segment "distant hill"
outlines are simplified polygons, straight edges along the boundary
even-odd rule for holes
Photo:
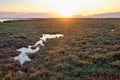
[[[97,14],[87,16],[75,15],[76,18],[120,18],[120,12],[115,12],[117,13],[109,13]]]
[[[54,17],[53,14],[47,13],[27,13],[13,12],[0,12],[0,18],[49,18]]]
[[[110,13],[98,14],[92,15],[87,17],[94,18],[120,18],[120,12],[115,12],[117,13]]]

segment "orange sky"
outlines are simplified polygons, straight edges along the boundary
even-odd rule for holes
[[[83,15],[89,15],[102,13],[111,12],[120,12],[120,0],[0,0],[0,11],[17,12],[38,12],[47,13],[45,12],[49,13],[53,13],[65,16],[68,16],[76,14]]]

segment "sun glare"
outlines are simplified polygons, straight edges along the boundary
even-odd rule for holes
[[[59,11],[57,12],[60,17],[72,17],[73,13],[72,11],[66,11],[68,10],[64,11]]]
[[[75,5],[75,4],[73,0],[72,1],[68,0],[51,0],[49,3],[48,2],[48,0],[44,0],[45,3],[48,3],[48,4],[47,5],[48,7],[53,9],[53,10],[58,16],[59,17],[67,17],[68,18],[73,16],[74,14],[78,9],[78,7],[73,5]]]
[[[74,15],[83,13],[81,14],[84,15],[90,15],[95,13],[93,12],[98,13],[103,10],[100,8],[104,7],[104,5],[103,0],[97,0],[93,1],[89,0],[81,0],[83,1],[79,0],[50,0],[52,1],[47,0],[43,0],[43,3],[47,5],[44,6],[47,7],[47,10],[52,10],[56,15],[57,13],[58,17],[68,17],[68,18],[73,16]]]

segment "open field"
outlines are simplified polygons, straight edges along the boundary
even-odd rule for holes
[[[9,21],[4,23],[0,23],[0,79],[3,80],[120,80],[120,19],[37,19],[39,20],[21,21]],[[19,54],[20,53],[15,50],[22,47],[26,47],[29,45],[33,45],[37,41],[38,41],[41,36],[41,34],[62,34],[65,36],[60,38],[54,39],[48,39],[44,47],[41,47],[40,51],[37,52],[28,56],[33,60],[31,62],[27,62],[21,66],[19,62],[20,61],[16,61],[12,58]],[[22,73],[18,72],[21,67]]]

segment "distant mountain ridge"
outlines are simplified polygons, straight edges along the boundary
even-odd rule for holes
[[[95,18],[120,18],[120,12],[116,12],[118,13],[110,13],[98,14],[92,15],[88,17]]]
[[[0,18],[55,18],[55,16],[53,14],[49,13],[29,13],[15,12],[0,12]],[[74,15],[73,18],[120,18],[120,12],[116,12],[114,13],[109,13],[97,14],[86,16],[78,15]]]
[[[86,16],[76,15],[78,19],[79,18],[120,18],[120,12],[115,12],[117,13],[107,13],[97,14]]]

